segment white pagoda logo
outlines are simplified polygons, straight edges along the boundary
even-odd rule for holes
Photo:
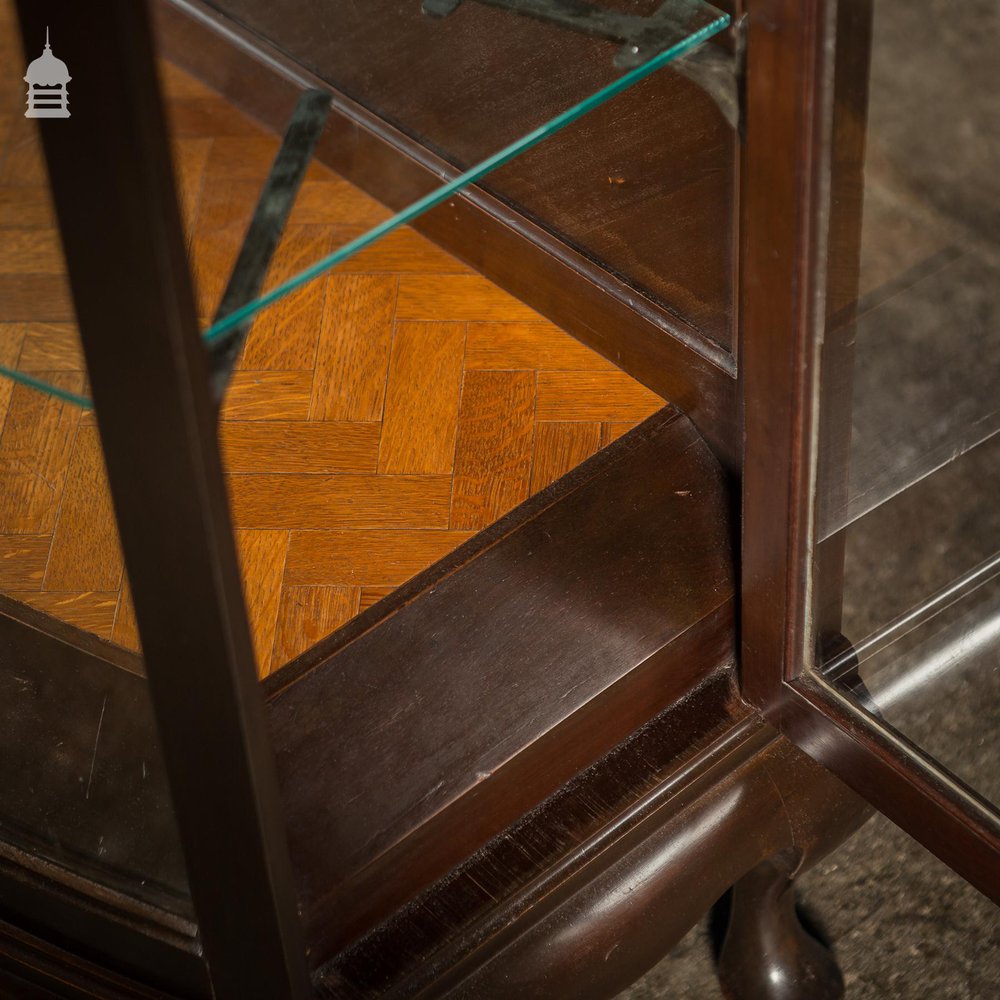
[[[71,78],[66,64],[54,56],[51,49],[47,27],[45,45],[42,55],[29,64],[24,80],[28,83],[26,118],[69,118],[67,85]]]

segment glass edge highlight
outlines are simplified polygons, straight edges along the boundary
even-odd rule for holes
[[[255,300],[234,311],[205,330],[203,338],[207,344],[240,327],[263,310],[341,263],[395,229],[410,222],[588,113],[618,94],[699,45],[728,27],[731,21],[730,15],[719,11],[719,16],[712,21],[598,91],[454,178],[280,284]]]

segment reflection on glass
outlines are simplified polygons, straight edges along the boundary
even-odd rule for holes
[[[191,911],[185,872],[140,657],[123,649],[138,646],[96,423],[78,404],[87,394],[87,378],[35,121],[23,116],[24,92],[20,74],[10,73],[0,95],[5,108],[18,110],[4,118],[0,142],[0,226],[3,243],[4,314],[0,316],[0,364],[23,375],[23,383],[0,378],[0,667],[0,855],[59,882],[86,880],[189,918]],[[0,53],[6,66],[24,66],[13,26],[0,35]],[[33,383],[51,387],[48,395],[35,390]]]
[[[827,659],[825,669],[860,701],[976,790],[1000,803],[994,763],[1000,725],[1000,591],[997,574],[1000,543],[1000,281],[1000,75],[1000,20],[994,5],[946,6],[934,1],[877,0],[874,6],[862,207],[834,198],[834,216],[861,208],[860,265],[856,301],[831,309],[824,350],[817,530],[816,616],[821,641],[836,649],[835,633],[845,635],[856,655]],[[833,246],[833,267],[852,267],[845,250]],[[837,80],[837,95],[858,91],[857,81]]]
[[[367,232],[343,245],[251,303],[222,318],[204,333],[208,343],[227,331],[239,326],[262,309],[298,289],[395,229],[410,222],[534,147],[539,143],[703,42],[728,25],[728,16],[701,2],[683,4],[683,15],[671,21],[657,38],[656,45],[638,65],[630,63],[625,73],[619,57],[612,61],[605,81],[593,93],[581,94],[566,110],[561,110],[550,119],[532,127],[533,113],[518,123],[514,131],[526,130],[503,147],[419,199]]]
[[[1000,555],[964,575],[857,644],[850,653],[826,665],[827,674],[855,692],[864,705],[907,736],[940,763],[994,802],[1000,802],[1000,771],[994,766],[1000,752]]]
[[[642,47],[629,45],[622,59],[621,43],[588,31],[576,31],[544,18],[524,18],[507,10],[498,13],[522,25],[522,52],[504,52],[505,64],[517,67],[518,77],[503,94],[490,91],[474,104],[474,113],[459,114],[446,136],[424,138],[456,166],[452,176],[415,198],[394,214],[351,238],[338,239],[332,249],[276,281],[258,298],[217,319],[204,331],[205,342],[212,343],[246,324],[264,310],[300,290],[347,259],[494,172],[725,29],[730,17],[702,0],[680,0],[660,5],[662,15],[647,3],[633,0],[623,13],[638,17],[652,17],[659,29],[648,34]],[[456,115],[456,101],[469,101],[471,90],[484,85],[482,46],[493,42],[477,27],[474,42],[468,36],[467,21],[457,10],[451,17],[417,17],[418,31],[397,30],[395,44],[402,46],[406,64],[418,58],[421,36],[425,55],[434,53],[433,69],[449,73],[449,82],[420,94],[424,113],[432,122],[445,122]],[[404,84],[411,100],[415,92],[413,73],[400,73],[401,61],[387,55],[385,30],[363,8],[345,4],[338,16],[361,19],[362,40],[343,53],[345,73],[360,63],[364,68],[362,83],[344,83],[347,94],[358,85],[365,94],[378,93],[388,80]],[[0,373],[83,406],[90,405],[87,397],[0,362]],[[577,55],[597,50],[584,72],[562,73],[552,63],[552,39],[568,44]],[[315,29],[330,28],[326,9],[310,22]],[[305,40],[296,50],[296,59],[309,60],[309,46]],[[353,37],[347,26],[335,33],[342,39]],[[231,13],[238,20],[248,12],[242,8]],[[288,19],[276,4],[270,13]],[[284,36],[279,23],[272,38]]]
[[[0,702],[3,706],[0,740],[0,854],[14,849],[28,853],[28,868],[42,859],[55,864],[71,878],[78,876],[185,917],[191,917],[186,875],[145,679],[131,672],[131,660],[54,624],[40,616],[28,617],[45,635],[44,641],[31,644],[31,661],[0,666]],[[0,599],[0,632],[8,649],[25,647],[23,611]]]

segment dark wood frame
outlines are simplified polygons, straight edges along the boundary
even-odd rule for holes
[[[185,928],[145,928],[131,904],[101,896],[94,883],[62,884],[13,857],[0,882],[19,917],[78,947],[61,948],[16,926],[0,926],[0,984],[32,982],[59,995],[156,996],[164,993],[119,974],[123,951],[153,937],[142,964],[172,993],[200,994],[208,981],[218,997],[308,995],[307,970],[261,688],[256,684],[217,446],[210,374],[195,322],[144,5],[117,0],[65,16],[86,43],[72,57],[109,113],[101,125],[81,112],[72,119],[104,153],[133,163],[128,180],[73,161],[80,132],[42,128],[158,722],[199,921],[199,941]],[[523,974],[525,992],[577,979],[580,995],[605,996],[642,972],[725,886],[765,861],[785,879],[835,844],[864,816],[864,807],[751,712],[733,687],[734,604],[723,593],[718,602],[631,671],[652,689],[651,711],[664,710],[629,740],[612,745],[643,719],[622,685],[608,699],[622,728],[590,739],[570,770],[590,769],[559,790],[566,773],[548,773],[533,791],[545,801],[520,821],[497,809],[482,853],[457,869],[456,881],[436,882],[454,858],[405,886],[415,901],[355,940],[323,968],[331,983],[353,975],[360,988],[368,972],[351,963],[389,952],[408,957],[392,984],[439,993],[471,985],[483,996],[507,996],[508,983],[489,975],[500,956]],[[925,843],[987,891],[996,891],[997,827],[968,792],[911,755],[899,737],[801,669],[808,656],[811,499],[815,454],[816,340],[826,282],[830,172],[831,69],[824,55],[835,12],[850,13],[861,0],[760,0],[749,5],[748,143],[743,166],[743,470],[742,693],[800,745],[896,819],[921,826]],[[577,307],[561,304],[560,279],[586,290],[585,268],[477,191],[459,200],[465,222],[491,229],[494,248],[519,247],[529,260],[546,259],[545,278],[532,290],[495,258],[489,272],[637,376],[686,405],[730,472],[738,465],[736,389],[731,363],[709,358],[638,311],[626,318],[616,297],[591,291]],[[272,698],[289,679],[335,657],[453,574],[474,572],[491,549],[532,530],[532,522],[627,451],[647,446],[659,426],[681,427],[682,416],[667,414],[480,537],[270,684]],[[333,132],[391,176],[398,140],[355,108],[341,108]],[[572,848],[553,840],[551,856],[506,872],[511,893],[500,902],[481,883],[513,837],[535,847],[556,828],[575,837]],[[596,904],[673,842],[678,864],[660,867],[648,908],[626,915]],[[693,816],[731,798],[748,804],[716,839],[684,855],[676,838]],[[99,227],[123,236],[103,258],[134,277],[110,313],[89,241]],[[724,509],[723,473],[685,421],[687,447],[698,448],[698,481]],[[568,725],[543,723],[549,752],[594,718],[587,703]],[[656,667],[681,655],[704,672],[702,687],[687,673],[670,689]],[[440,924],[441,905],[454,921],[444,956],[420,919]],[[28,0],[19,0],[22,25],[34,37],[45,19]],[[285,111],[302,77],[286,71],[275,101]],[[595,943],[624,938],[634,944],[613,962]],[[553,949],[552,933],[569,925],[582,943]],[[693,653],[686,643],[705,620],[712,638]],[[429,169],[427,158],[411,149],[411,177]],[[680,895],[690,904],[675,913],[661,904]],[[447,894],[458,884],[466,894],[453,908]],[[634,913],[668,922],[640,927]],[[183,956],[181,973],[167,971],[172,956]],[[90,961],[76,952],[90,933]],[[519,777],[513,768],[483,785]],[[673,746],[678,727],[689,743]]]
[[[834,214],[834,185],[851,182],[833,169],[835,154],[831,146],[835,120],[844,103],[857,102],[857,73],[866,74],[867,0],[761,1],[751,5],[747,94],[748,138],[744,192],[745,227],[741,377],[744,405],[743,546],[741,677],[744,694],[793,740],[990,897],[1000,902],[1000,821],[995,810],[878,719],[807,668],[814,658],[814,554],[811,546],[818,439],[819,348],[828,303],[844,293],[828,270],[831,232],[842,237],[845,219]],[[860,40],[862,66],[847,42],[853,32]],[[838,59],[844,86],[835,88]],[[857,212],[857,204],[848,197],[846,212]]]
[[[40,128],[123,550],[129,574],[149,685],[209,975],[217,996],[303,998],[309,994],[308,976],[274,768],[256,672],[222,470],[208,360],[201,340],[175,189],[148,9],[129,0],[111,0],[97,8],[70,3],[61,11],[68,51],[78,76],[76,108],[70,120],[41,120]],[[48,12],[25,0],[17,8],[26,52],[44,35]],[[106,293],[108,273],[124,276],[112,303]],[[114,233],[97,255],[92,250],[95,234]],[[128,172],[107,170],[105,160],[130,163]]]

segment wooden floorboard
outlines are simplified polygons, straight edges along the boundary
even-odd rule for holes
[[[459,420],[458,444],[456,449],[451,518],[451,528],[463,530],[481,530],[529,496],[534,424],[536,374],[530,371],[468,371],[464,380]]]
[[[295,656],[661,407],[660,399],[528,308],[410,229],[404,227],[258,317],[222,403],[220,434],[259,670],[264,675]],[[0,378],[0,589],[41,610],[132,649],[139,643],[93,420],[75,407]],[[21,84],[0,93],[0,361],[79,393],[87,384],[34,126],[23,117]],[[163,64],[180,201],[203,322],[213,315],[279,141],[187,74]],[[388,216],[389,211],[322,166],[313,165],[307,175],[267,282],[268,288]],[[11,37],[0,43],[7,65],[23,64]]]

